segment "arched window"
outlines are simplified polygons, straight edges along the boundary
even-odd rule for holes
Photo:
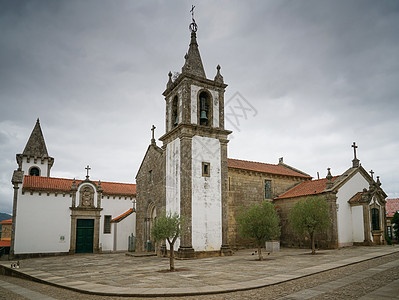
[[[178,98],[179,97],[175,96],[172,103],[172,118],[171,123],[172,121],[172,128],[178,125]]]
[[[373,208],[371,209],[372,225],[372,230],[380,230],[379,212],[379,209],[377,208]]]
[[[211,100],[209,94],[204,91],[200,93],[199,98],[199,123],[200,125],[209,126],[211,125]]]
[[[40,176],[40,172],[39,168],[35,167],[32,167],[29,172],[29,175],[34,176]]]

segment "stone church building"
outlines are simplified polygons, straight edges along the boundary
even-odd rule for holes
[[[214,80],[206,77],[197,43],[197,26],[194,21],[190,26],[191,39],[185,61],[180,74],[173,81],[171,72],[164,92],[166,132],[159,139],[163,145],[158,146],[153,136],[136,177],[137,189],[137,212],[136,221],[138,250],[143,251],[154,245],[151,235],[151,228],[159,213],[176,213],[186,218],[184,233],[176,243],[174,249],[179,257],[184,258],[217,255],[230,255],[232,249],[245,245],[237,233],[236,216],[243,207],[266,200],[275,202],[282,219],[282,243],[286,245],[301,245],[301,241],[294,237],[288,224],[288,215],[290,207],[302,197],[308,196],[321,195],[329,202],[332,225],[327,235],[319,237],[320,245],[333,248],[361,243],[384,243],[384,200],[386,196],[380,187],[379,179],[376,183],[360,165],[355,156],[354,166],[341,176],[315,181],[307,174],[284,163],[282,157],[278,164],[268,164],[227,158],[228,137],[231,132],[224,127],[224,94],[226,86],[218,64]],[[309,194],[302,191],[303,186],[312,190]]]
[[[328,201],[332,223],[328,232],[317,237],[318,246],[333,248],[356,244],[384,244],[385,218],[384,206],[386,195],[381,188],[380,179],[375,180],[363,168],[355,156],[352,167],[340,176],[331,176],[330,171],[325,179],[312,180],[311,176],[285,163],[282,157],[277,164],[271,164],[228,158],[228,144],[230,131],[224,127],[224,94],[227,87],[218,64],[213,80],[206,77],[197,42],[197,26],[193,19],[189,48],[180,74],[173,80],[171,71],[163,95],[165,99],[165,132],[159,139],[163,145],[157,145],[153,125],[151,142],[148,147],[136,176],[136,184],[90,181],[88,166],[86,179],[80,180],[49,177],[54,161],[48,154],[42,131],[38,120],[22,154],[17,154],[18,169],[13,172],[12,183],[14,188],[11,254],[16,256],[51,254],[116,251],[126,251],[128,238],[133,233],[136,237],[136,251],[159,250],[163,245],[155,243],[151,235],[151,229],[158,215],[165,212],[176,213],[186,218],[183,235],[176,241],[174,250],[179,258],[188,258],[218,255],[232,255],[232,250],[247,245],[237,233],[236,217],[243,207],[266,200],[274,203],[281,218],[282,231],[281,244],[289,246],[303,245],[308,242],[294,236],[288,222],[289,211],[293,204],[306,197],[320,196]]]

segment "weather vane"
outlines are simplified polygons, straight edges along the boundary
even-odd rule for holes
[[[189,28],[192,33],[195,32],[193,33],[197,32],[197,29],[198,27],[195,21],[194,16],[194,11],[195,7],[196,6],[192,5],[192,9],[190,11],[192,15],[192,22],[189,26]]]

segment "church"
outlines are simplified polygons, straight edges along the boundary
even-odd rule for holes
[[[94,181],[90,180],[88,166],[85,180],[80,180],[50,177],[51,169],[54,163],[54,158],[48,155],[47,149],[41,127],[38,119],[22,154],[16,154],[18,169],[13,172],[12,181],[14,190],[10,255],[14,257],[28,257],[33,256],[81,253],[96,253],[114,251],[128,251],[128,237],[135,232],[135,222],[134,203],[136,191],[135,184]]]
[[[282,244],[289,246],[300,246],[304,244],[293,235],[288,223],[289,208],[297,201],[306,196],[322,195],[329,203],[332,222],[328,234],[319,237],[319,246],[334,248],[352,245],[356,243],[369,244],[383,244],[385,225],[384,202],[386,195],[381,189],[379,179],[375,182],[361,166],[355,155],[352,168],[340,176],[333,178],[329,172],[327,178],[320,181],[314,181],[308,174],[284,163],[283,158],[276,164],[268,164],[227,158],[228,137],[231,132],[224,127],[224,95],[226,87],[220,66],[216,66],[216,74],[213,80],[206,77],[197,41],[197,25],[194,20],[190,25],[191,37],[188,51],[180,74],[173,81],[171,72],[164,92],[166,132],[159,139],[163,146],[157,146],[154,135],[136,176],[137,190],[137,244],[140,251],[152,244],[151,227],[159,213],[176,213],[186,218],[184,232],[174,246],[178,257],[185,258],[218,255],[231,255],[232,250],[246,245],[237,232],[236,216],[243,207],[266,200],[275,203],[282,220]],[[312,190],[309,194],[302,192],[304,186]],[[158,245],[164,247],[169,245]]]
[[[274,164],[227,158],[230,131],[224,127],[224,95],[226,87],[219,64],[213,79],[206,78],[197,40],[197,25],[194,20],[190,25],[190,43],[180,75],[173,77],[171,71],[163,95],[165,99],[165,132],[159,139],[163,145],[157,145],[153,126],[151,140],[136,176],[136,184],[90,181],[88,165],[85,180],[54,178],[49,175],[55,159],[49,156],[38,120],[22,154],[17,154],[18,169],[14,171],[12,182],[14,189],[11,254],[16,256],[31,255],[78,253],[98,253],[110,251],[127,251],[128,237],[134,234],[136,238],[136,251],[165,251],[169,245],[155,243],[151,235],[151,229],[158,215],[166,212],[183,216],[186,220],[183,233],[177,241],[174,250],[179,258],[232,255],[233,250],[247,246],[247,242],[238,235],[236,217],[248,205],[266,200],[275,204],[277,212],[280,216],[282,229],[281,244],[287,246],[305,246],[309,241],[299,239],[292,232],[288,223],[289,209],[298,201],[306,197],[323,197],[328,203],[332,223],[327,232],[317,237],[318,247],[335,248],[359,244],[384,244],[385,220],[384,206],[387,195],[383,192],[379,178],[375,179],[365,171],[356,157],[356,145],[354,145],[355,157],[350,168],[340,176],[332,176],[329,169],[326,178],[315,180],[308,174],[285,163],[282,157]]]

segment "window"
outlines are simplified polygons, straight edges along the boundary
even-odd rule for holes
[[[153,180],[153,174],[151,169],[149,172],[149,181],[152,182]]]
[[[208,93],[206,92],[201,92],[199,96],[199,123],[200,125],[209,126],[211,123],[211,119],[210,121],[211,114],[210,97]]]
[[[265,180],[265,199],[270,199],[272,198],[271,187],[271,180]]]
[[[40,172],[39,168],[35,167],[32,167],[29,172],[29,175],[34,176],[40,176]]]
[[[202,176],[205,177],[209,177],[210,175],[210,163],[204,162],[202,162]]]
[[[175,96],[172,103],[172,118],[171,123],[172,121],[172,128],[177,126],[178,124],[178,98],[179,97]]]
[[[379,209],[377,208],[373,208],[371,209],[372,223],[372,230],[380,230],[379,212]]]
[[[387,234],[390,239],[392,239],[392,227],[391,226],[387,226]]]
[[[108,215],[104,216],[104,234],[108,234],[111,233],[111,222],[112,216]]]

